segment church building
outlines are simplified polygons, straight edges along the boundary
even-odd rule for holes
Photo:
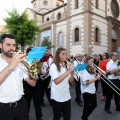
[[[120,12],[119,14],[120,8],[120,0],[65,0],[67,1],[61,0],[33,0],[31,1],[32,5],[32,9],[28,9],[28,7],[26,10],[30,18],[35,18],[38,20],[37,24],[43,31],[42,33],[38,35],[36,42],[36,46],[40,46],[45,37],[47,37],[52,43],[55,47],[52,51],[54,53],[58,47],[63,47],[67,49],[69,55],[75,55],[76,53],[89,54],[103,54],[104,52],[108,52],[117,51],[120,46]]]

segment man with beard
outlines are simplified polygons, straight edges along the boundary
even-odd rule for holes
[[[23,96],[24,95],[23,90],[23,79],[27,81],[30,85],[35,86],[36,82],[37,81],[22,69],[26,68],[25,69],[27,68],[20,62],[26,59],[24,54],[20,54],[21,52],[22,51],[15,52],[16,48],[16,45],[15,38],[13,35],[9,34],[5,34],[1,37],[0,44],[1,51],[0,60],[0,98],[0,119],[3,120],[29,120],[27,108],[27,104]],[[13,55],[14,52],[14,57]]]

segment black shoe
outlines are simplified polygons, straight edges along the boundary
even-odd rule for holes
[[[41,103],[40,106],[45,107],[45,104],[43,103]]]
[[[108,112],[106,113],[112,114],[112,113],[109,109],[104,111]]]

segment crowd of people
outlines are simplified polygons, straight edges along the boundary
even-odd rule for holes
[[[44,95],[46,94],[48,101],[51,106],[53,110],[53,120],[60,120],[61,116],[62,116],[64,120],[71,120],[71,103],[70,86],[73,85],[75,86],[75,95],[76,93],[75,101],[79,107],[83,107],[83,112],[81,118],[83,120],[87,120],[90,115],[97,106],[97,99],[96,94],[98,90],[98,85],[101,84],[102,92],[101,101],[105,101],[105,105],[104,109],[108,114],[112,114],[110,108],[112,99],[114,94],[114,98],[116,107],[116,111],[120,111],[120,98],[119,92],[117,92],[120,88],[120,76],[119,57],[117,52],[98,54],[91,55],[78,53],[75,55],[68,58],[66,49],[61,47],[57,49],[54,56],[51,55],[50,48],[48,47],[44,55],[45,59],[40,61],[37,61],[38,63],[42,61],[42,65],[39,69],[37,78],[35,78],[28,73],[22,70],[27,68],[21,61],[25,61],[27,55],[31,51],[32,47],[29,47],[26,51],[26,55],[21,53],[20,55],[21,51],[16,51],[16,44],[15,37],[10,34],[5,34],[1,37],[0,44],[1,51],[0,60],[0,102],[0,120],[29,120],[29,114],[31,102],[32,99],[35,109],[36,120],[43,120],[42,117],[43,116],[41,107],[45,107],[44,99]],[[86,68],[80,71],[77,71],[76,74],[80,79],[76,80],[73,74],[74,68],[79,64],[87,64]],[[106,84],[107,81],[110,85]],[[69,65],[67,61],[69,61]]]

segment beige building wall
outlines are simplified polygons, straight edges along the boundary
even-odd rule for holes
[[[57,16],[59,12],[61,15],[61,19],[63,19],[64,15],[64,7],[61,8],[51,12],[50,13],[45,15],[44,18],[44,22],[48,23],[46,22],[48,22],[47,19],[48,18],[51,20],[49,21],[57,20]]]
[[[71,13],[70,11],[71,16],[74,15],[76,15],[84,11],[83,10],[84,5],[83,7],[84,0],[79,0],[78,3],[78,9],[75,9],[75,0],[70,0],[71,2],[70,1],[71,7]]]
[[[98,0],[98,8],[96,8],[96,0],[78,0],[78,9],[75,8],[75,0],[67,0],[67,5],[66,3],[64,7],[62,4],[64,3],[59,3],[63,6],[59,7],[56,7],[56,0],[50,0],[49,3],[50,1],[49,6],[44,7],[46,6],[42,6],[43,0],[33,0],[35,5],[35,2],[40,5],[36,9],[37,12],[35,16],[38,20],[38,25],[42,28],[44,28],[51,27],[52,33],[52,43],[57,46],[55,46],[56,48],[53,52],[53,54],[58,47],[59,47],[58,42],[58,36],[61,31],[63,34],[63,47],[65,47],[70,55],[74,55],[79,52],[80,53],[87,54],[85,53],[92,54],[101,54],[104,52],[111,52],[112,44],[112,30],[116,31],[117,39],[116,37],[117,43],[116,48],[120,46],[120,14],[118,18],[114,18],[111,11],[111,1],[113,0]],[[74,34],[75,28],[79,28],[79,38],[80,38],[79,42],[74,42],[75,32]],[[41,14],[39,10],[42,8],[51,8],[49,7],[50,6],[55,8],[48,12],[47,13]],[[96,44],[95,40],[95,29],[98,28],[99,32],[99,40]],[[57,17],[58,13],[61,13],[61,19],[57,21]],[[120,1],[118,0],[117,1],[120,9]],[[47,21],[47,18],[49,18],[49,21]],[[33,7],[35,10],[34,6]]]
[[[84,47],[83,49],[84,43],[84,31],[83,33],[84,29],[84,16],[82,15],[78,15],[80,16],[75,16],[70,19],[70,53],[71,55],[75,55],[77,51],[78,52],[83,53],[84,51]],[[81,41],[77,42],[73,42],[75,41],[75,33],[74,35],[75,31],[75,28],[79,28],[79,40]]]

